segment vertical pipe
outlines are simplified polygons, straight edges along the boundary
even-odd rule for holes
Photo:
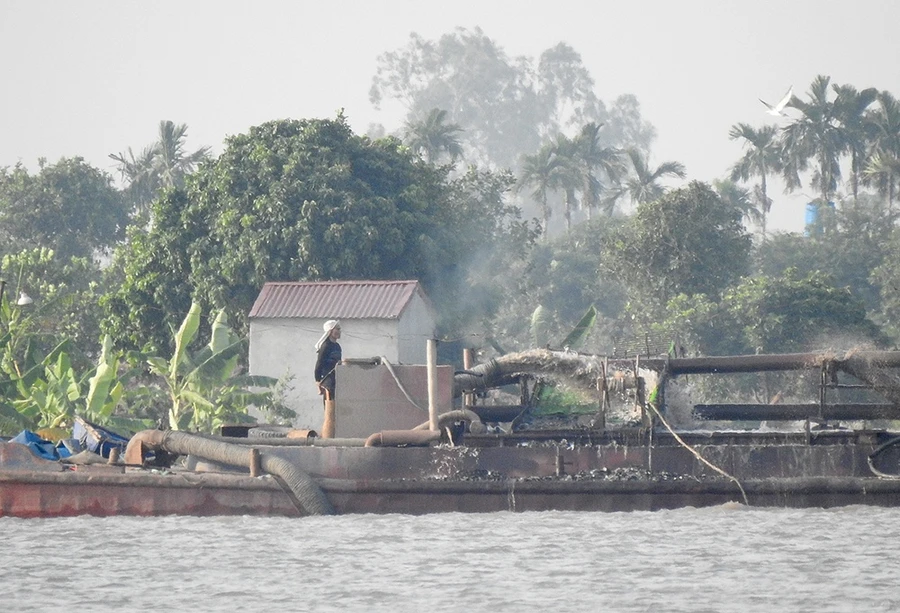
[[[335,412],[335,401],[332,399],[329,391],[325,389],[324,412],[324,417],[322,429],[322,438],[330,439],[335,437],[335,421],[336,417]]]
[[[427,363],[427,383],[428,399],[429,421],[431,431],[439,431],[438,423],[436,394],[437,380],[437,339],[429,339],[427,342],[427,349],[426,353]]]
[[[473,352],[473,348],[465,348],[463,351],[463,370],[468,371],[472,368],[474,360]],[[468,392],[463,394],[463,408],[468,408],[474,405],[474,393]]]

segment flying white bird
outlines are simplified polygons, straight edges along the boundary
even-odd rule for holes
[[[768,109],[767,113],[774,116],[787,116],[782,111],[792,98],[793,92],[792,85],[783,98],[778,103],[773,106],[761,99],[760,100]]]

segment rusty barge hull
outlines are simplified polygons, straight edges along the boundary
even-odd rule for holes
[[[466,446],[404,447],[276,446],[244,439],[247,449],[283,458],[312,476],[336,513],[397,513],[569,511],[635,511],[710,506],[744,501],[741,486],[751,507],[831,507],[854,505],[900,506],[900,480],[875,477],[870,466],[870,456],[890,436],[883,432],[824,431],[807,440],[803,433],[681,433],[693,449],[734,477],[740,485],[716,475],[673,438],[660,433],[603,434],[576,432],[544,432],[544,440],[511,436],[472,436]],[[95,516],[236,515],[296,517],[305,514],[290,490],[276,476],[251,477],[249,468],[221,466],[201,458],[188,458],[189,470],[154,471],[144,468],[106,465],[69,467],[36,458],[22,445],[0,443],[0,516],[30,517]],[[882,471],[897,472],[900,452],[893,448],[878,458]]]
[[[727,481],[700,482],[689,480],[667,481],[521,481],[515,480],[480,482],[402,481],[377,480],[373,481],[322,479],[320,485],[338,514],[401,514],[566,511],[624,512],[712,506],[743,501],[736,485]],[[99,516],[223,516],[234,515],[297,517],[304,515],[275,480],[262,480],[236,475],[192,475],[189,481],[181,477],[149,475],[87,475],[38,472],[0,475],[0,515],[24,518],[88,515]],[[765,507],[827,508],[852,505],[900,506],[900,481],[865,478],[816,477],[755,480],[742,482],[750,506]]]

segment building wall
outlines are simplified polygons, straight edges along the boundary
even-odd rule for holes
[[[317,355],[314,346],[322,334],[324,319],[278,318],[254,318],[250,323],[249,374],[270,376],[285,381],[285,403],[298,414],[293,426],[320,431],[322,424],[322,398],[319,394],[313,377]],[[435,321],[432,313],[423,299],[415,294],[398,320],[382,319],[341,319],[342,334],[340,342],[344,359],[357,360],[384,357],[392,364],[424,364],[426,360],[426,341],[434,335]],[[337,377],[337,399],[341,394],[340,368]]]
[[[426,364],[426,346],[429,339],[435,338],[436,328],[435,316],[432,310],[422,297],[417,292],[412,298],[401,316],[398,328],[399,332],[398,345],[398,362],[405,364]]]

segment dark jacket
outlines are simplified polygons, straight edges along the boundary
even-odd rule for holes
[[[318,351],[318,355],[315,370],[315,380],[328,390],[333,399],[335,390],[335,377],[334,370],[336,366],[342,359],[342,352],[340,344],[328,337]]]

